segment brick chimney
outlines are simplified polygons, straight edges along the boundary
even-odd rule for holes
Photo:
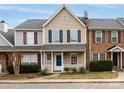
[[[3,19],[0,23],[0,31],[7,32],[9,28],[7,27],[9,27],[8,24],[9,23],[6,23]]]
[[[82,21],[86,26],[88,23],[88,14],[86,10],[84,12],[84,16],[82,20]]]

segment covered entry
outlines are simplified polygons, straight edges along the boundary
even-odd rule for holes
[[[113,61],[113,65],[116,67],[121,68],[119,69],[123,69],[123,60],[122,56],[123,56],[124,49],[118,46],[114,46],[108,50],[111,54],[111,60]]]

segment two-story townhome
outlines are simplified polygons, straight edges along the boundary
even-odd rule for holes
[[[76,16],[66,5],[62,5],[49,19],[31,19],[27,20],[21,24],[16,27],[15,28],[15,42],[14,46],[15,50],[13,51],[18,51],[23,52],[23,57],[21,61],[21,64],[37,64],[41,65],[41,68],[44,69],[48,69],[50,73],[51,72],[63,72],[65,66],[66,67],[82,67],[86,68],[86,27],[81,20],[81,19]]]
[[[124,66],[124,37],[123,38],[124,34],[124,19],[120,18],[122,19],[89,19],[87,24],[88,28],[87,30],[88,34],[88,39],[87,37],[88,45],[88,52],[87,59],[88,59],[87,63],[87,67],[89,66],[89,62],[93,60],[111,60],[113,61],[113,65],[118,68],[122,69]]]

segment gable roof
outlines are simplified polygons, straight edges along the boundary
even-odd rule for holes
[[[58,14],[63,8],[66,8],[69,13],[82,25],[85,27],[86,27],[84,23],[83,25],[83,21],[82,23],[81,20],[68,8],[67,5],[63,4],[51,17],[42,25],[45,26]]]
[[[91,29],[116,29],[114,30],[119,29],[121,30],[122,29],[124,29],[124,28],[117,19],[89,19],[88,24],[88,28]]]
[[[40,30],[44,27],[41,26],[48,20],[46,19],[31,19],[27,20],[22,23],[14,28],[16,30],[24,30],[22,29],[27,30],[29,30],[27,29],[32,30]]]
[[[109,52],[119,52],[117,51],[121,52],[119,51],[124,51],[124,49],[117,45],[114,46],[108,49]]]

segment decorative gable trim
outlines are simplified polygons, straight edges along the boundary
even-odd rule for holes
[[[6,44],[7,43],[12,47],[14,47],[4,36],[0,34],[0,36],[4,41],[5,39]]]
[[[111,49],[107,51],[111,52],[119,52],[124,51],[124,49],[118,46],[116,46]]]
[[[64,4],[51,16],[43,25],[44,26],[46,26],[58,13],[64,8],[66,8],[69,12],[70,13],[71,13],[74,18],[85,28],[86,28],[85,24],[82,23],[84,22],[81,22],[73,12]]]

